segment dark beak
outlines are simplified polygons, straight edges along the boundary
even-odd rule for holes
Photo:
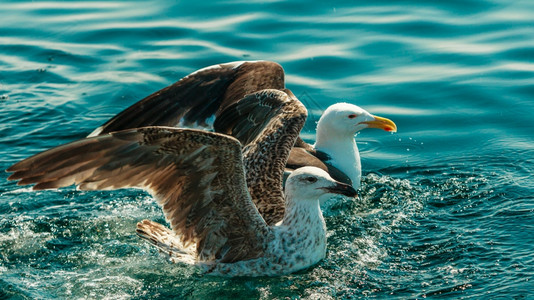
[[[352,197],[356,197],[358,194],[356,190],[350,185],[338,182],[335,186],[325,187],[322,189],[330,193],[340,194],[345,196]]]

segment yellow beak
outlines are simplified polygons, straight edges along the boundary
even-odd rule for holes
[[[376,116],[373,116],[374,120],[371,121],[361,122],[363,124],[367,124],[369,129],[370,128],[377,128],[382,129],[389,132],[397,132],[397,127],[395,123],[389,119]]]

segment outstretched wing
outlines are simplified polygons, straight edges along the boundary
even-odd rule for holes
[[[216,132],[227,134],[237,138],[243,146],[251,143],[265,128],[273,118],[278,117],[282,114],[282,107],[293,99],[298,101],[291,91],[286,89],[280,90],[270,89],[266,89],[247,95],[242,99],[228,106],[222,111],[219,114],[215,120],[213,126]]]
[[[95,136],[121,130],[149,126],[176,126],[181,122],[185,125],[199,125],[206,126],[206,120],[222,110],[227,106],[241,99],[246,95],[266,88],[279,89],[284,88],[284,72],[282,67],[275,62],[263,61],[253,61],[249,62],[234,62],[215,65],[201,69],[183,78],[177,82],[150,95],[129,107],[92,132],[89,136]]]
[[[201,260],[221,259],[224,263],[255,258],[262,254],[270,231],[252,202],[245,183],[241,146],[236,139],[220,134],[194,130],[163,127],[147,127],[121,131],[69,143],[38,154],[13,165],[6,171],[14,172],[8,179],[19,180],[18,184],[36,184],[33,188],[37,190],[63,187],[75,184],[83,190],[112,189],[134,187],[146,189],[154,196],[163,208],[164,213],[174,232],[181,236],[183,244],[196,243],[198,255]]]
[[[243,145],[247,145],[257,138],[260,133],[274,117],[278,116],[281,112],[282,106],[286,105],[289,100],[299,101],[289,89],[283,89],[279,91],[271,90],[265,90],[247,96],[243,99],[228,106],[223,111],[219,113],[213,125],[215,131],[233,136],[239,140]],[[298,136],[286,162],[286,170],[291,171],[306,166],[314,166],[320,168],[329,173],[332,177],[341,182],[351,184],[351,181],[348,176],[333,166],[327,163],[329,159],[327,155],[316,150],[309,144],[305,142]]]
[[[267,223],[271,225],[276,223],[282,219],[285,211],[285,202],[282,191],[284,169],[292,148],[304,125],[307,115],[307,111],[303,104],[288,90],[283,91],[270,89],[266,89],[249,95],[240,101],[231,105],[216,119],[214,126],[217,131],[237,137],[245,146],[243,153],[248,187],[254,202]]]

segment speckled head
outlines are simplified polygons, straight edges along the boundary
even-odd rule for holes
[[[357,195],[357,191],[351,186],[337,181],[331,178],[329,174],[321,169],[314,167],[303,167],[294,171],[287,179],[285,190],[286,196],[294,200],[298,199],[318,201],[318,198],[326,194],[340,194],[351,197],[355,197]]]

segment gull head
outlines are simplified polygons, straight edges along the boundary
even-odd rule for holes
[[[366,128],[377,128],[392,132],[396,132],[397,128],[395,123],[388,119],[373,115],[358,106],[348,103],[337,103],[327,108],[318,122],[317,129],[318,134],[352,136],[356,133]]]
[[[326,194],[339,194],[351,197],[357,196],[357,191],[351,186],[337,181],[331,178],[329,174],[323,170],[316,167],[302,167],[292,172],[290,176],[287,179],[285,189],[285,194],[293,199],[302,199],[317,200],[322,196]]]

